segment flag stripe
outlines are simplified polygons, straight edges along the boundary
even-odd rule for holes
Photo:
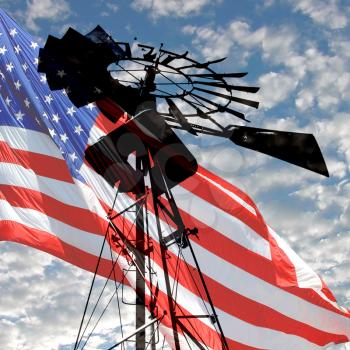
[[[57,257],[81,268],[91,272],[95,271],[98,258],[98,255],[91,254],[84,250],[80,249],[73,245],[68,244],[57,237],[48,232],[22,224],[16,221],[8,220],[1,220],[0,224],[1,234],[1,240],[5,240],[27,245],[40,250]],[[111,260],[102,258],[99,265],[98,274],[105,277],[109,276],[112,267]],[[123,273],[118,264],[115,267],[115,273],[117,280],[121,281],[123,278]],[[125,282],[127,285],[127,280]]]
[[[56,179],[62,181],[73,183],[72,178],[67,168],[64,160],[55,158],[37,153],[26,151],[12,149],[8,146],[6,142],[0,142],[0,162],[4,163],[8,163],[19,164],[20,159],[20,165],[35,172],[38,175]]]
[[[51,137],[41,132],[32,130],[19,127],[5,125],[0,125],[0,141],[5,141],[11,149],[17,149],[21,150],[48,156],[52,158],[57,158],[61,160],[63,159],[62,156],[57,147],[52,141]]]
[[[173,192],[177,199],[176,201],[179,208],[180,208],[184,211],[191,213],[191,215],[203,222],[206,226],[215,227],[215,229],[244,247],[253,251],[261,255],[266,258],[271,259],[270,246],[269,242],[255,231],[249,227],[246,223],[229,214],[228,214],[210,202],[205,200],[200,197],[196,196],[196,193],[187,192],[179,185]],[[235,235],[232,234],[232,227],[235,227]],[[208,214],[203,216],[203,213],[207,213]]]
[[[242,221],[263,238],[267,240],[268,238],[267,226],[256,214],[257,211],[249,208],[247,209],[248,204],[244,200],[237,196],[231,191],[229,195],[227,188],[225,191],[211,182],[207,181],[203,181],[203,177],[196,174],[179,185],[187,190],[187,191],[192,193],[210,203],[215,203],[215,206],[234,217]],[[245,202],[245,206],[241,204]]]
[[[0,185],[0,199],[6,199],[13,207],[30,208],[64,223],[84,231],[92,232],[98,235],[104,235],[106,230],[107,224],[106,220],[101,219],[98,215],[87,210],[60,202],[56,199],[41,192],[17,186]]]
[[[59,238],[60,240],[87,252],[93,255],[98,255],[99,253],[98,249],[102,246],[103,238],[90,232],[81,230],[57,220],[35,210],[27,208],[12,207],[10,203],[4,200],[0,200],[0,213],[3,220],[15,221],[32,228],[37,228],[42,231],[48,232]],[[101,257],[108,259],[110,253],[106,246]]]
[[[5,174],[11,174],[11,176],[2,177],[0,181],[3,185],[17,186],[41,192],[56,199],[62,203],[83,209],[89,210],[97,214],[104,215],[101,208],[94,207],[96,200],[92,202],[85,201],[82,197],[82,193],[76,183],[69,183],[62,181],[37,175],[32,171],[24,168],[20,165],[7,163],[0,163],[0,173]]]

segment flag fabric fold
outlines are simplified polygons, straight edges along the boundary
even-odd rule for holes
[[[98,110],[96,105],[92,103],[78,109],[72,104],[64,91],[50,91],[43,74],[37,72],[39,44],[4,12],[0,11],[0,155],[0,239],[28,245],[54,255],[89,271],[94,271],[107,226],[106,214],[112,205],[116,192],[84,162],[84,150],[116,126]],[[190,237],[230,349],[322,349],[332,343],[346,343],[350,337],[350,312],[337,304],[331,292],[322,280],[265,222],[254,202],[243,191],[200,166],[196,174],[172,190],[186,226],[199,228],[199,235]],[[170,280],[178,280],[177,314],[194,315],[206,313],[209,302],[189,272],[194,266],[188,250],[184,249],[178,260],[179,251],[176,245],[170,247],[167,273]],[[194,337],[208,349],[221,349],[220,337],[209,319],[197,318],[185,327],[193,327]],[[165,273],[161,259],[153,208],[149,204],[150,234],[154,241],[153,268],[160,276]],[[112,264],[108,249],[103,253],[98,274],[108,277]],[[166,309],[167,300],[166,286],[159,282],[157,296],[160,307]],[[126,194],[121,194],[115,208],[118,213],[135,200]],[[171,345],[170,318],[163,318],[162,331]],[[123,268],[127,268],[128,260],[125,256],[116,268],[116,278],[121,280]],[[182,349],[189,347],[178,329]],[[126,117],[120,109],[120,120]],[[152,298],[151,292],[147,297],[150,303]],[[177,274],[179,265],[183,273]],[[150,293],[153,288],[148,281]]]

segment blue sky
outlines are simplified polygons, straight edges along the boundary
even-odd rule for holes
[[[0,1],[0,6],[8,12],[43,44],[48,34],[60,37],[70,25],[84,34],[100,23],[116,40],[133,42],[135,36],[140,41],[158,47],[162,41],[167,49],[179,52],[189,51],[198,61],[227,57],[218,67],[218,71],[249,71],[246,82],[262,87],[256,97],[261,103],[259,110],[246,112],[253,125],[282,130],[309,132],[315,135],[324,154],[330,173],[329,179],[249,151],[236,148],[226,142],[205,138],[188,140],[201,163],[247,192],[257,203],[269,223],[298,253],[314,269],[323,276],[343,306],[350,307],[350,124],[350,6],[346,0],[263,0],[259,1],[203,0],[146,0],[112,1],[20,0]],[[0,331],[0,344],[7,349],[49,349],[64,348],[74,337],[81,312],[75,305],[82,304],[91,275],[44,254],[28,248],[5,243],[1,245],[0,266],[0,280],[2,292],[1,314],[7,316],[2,321],[4,332]]]

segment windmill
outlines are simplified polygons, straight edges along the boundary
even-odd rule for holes
[[[70,28],[61,40],[50,35],[44,48],[40,50],[38,71],[46,74],[48,84],[52,90],[65,89],[72,102],[79,108],[94,101],[106,117],[120,126],[86,149],[85,156],[87,161],[113,188],[117,186],[116,201],[125,193],[133,199],[124,211],[115,213],[112,207],[108,216],[109,224],[105,239],[135,268],[135,289],[137,297],[136,314],[136,330],[112,346],[111,349],[129,340],[131,336],[136,335],[136,349],[155,348],[157,325],[166,317],[173,331],[175,349],[180,349],[178,331],[185,333],[200,348],[204,348],[188,326],[193,317],[210,319],[217,329],[223,348],[228,348],[220,321],[217,315],[190,240],[188,236],[200,234],[196,227],[186,227],[172,192],[173,188],[196,173],[197,167],[196,159],[173,129],[186,131],[196,137],[202,134],[225,138],[238,145],[288,162],[328,177],[327,168],[315,138],[310,134],[263,129],[222,122],[218,117],[219,113],[247,122],[245,114],[235,108],[241,106],[258,109],[258,102],[248,99],[243,95],[256,93],[259,88],[230,83],[243,77],[248,73],[217,73],[212,67],[224,59],[201,63],[189,57],[188,52],[180,54],[163,49],[163,44],[157,49],[148,45],[138,44],[139,53],[134,54],[128,43],[116,42],[98,25],[94,30],[85,36]],[[174,244],[180,252],[185,249],[190,252],[210,308],[209,313],[192,316],[178,314],[174,305],[174,290],[167,275],[167,249]],[[152,261],[153,241],[148,234],[150,204],[154,215],[154,226],[159,244],[159,260],[164,270],[168,314],[157,312],[159,299]],[[133,215],[134,238],[130,239],[128,230],[124,230],[124,214]],[[126,122],[120,123],[120,107],[130,116]],[[74,349],[81,345],[82,322]],[[150,339],[146,340],[145,331],[149,326],[152,330]],[[145,304],[151,315],[151,321],[146,321]],[[169,224],[166,234],[161,224],[165,221]],[[167,106],[163,112],[158,110],[159,105]]]

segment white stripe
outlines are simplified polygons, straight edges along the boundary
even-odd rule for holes
[[[93,144],[98,141],[101,137],[105,136],[106,134],[105,132],[95,125],[92,125],[94,126],[90,129],[89,136],[87,143],[88,146]]]
[[[61,159],[63,158],[59,150],[52,140],[51,137],[41,132],[31,130],[23,128],[8,126],[0,126],[0,141],[5,141],[12,148],[42,154]]]
[[[241,205],[249,211],[256,216],[257,214],[255,210],[251,205],[247,203],[241,198],[234,193],[228,190],[208,177],[203,174],[199,171],[198,170],[196,174],[203,178],[207,181],[215,186],[219,190],[225,193],[229,196],[235,201]]]
[[[50,217],[45,214],[32,209],[26,208],[13,207],[10,203],[5,200],[0,200],[0,214],[1,220],[7,220],[14,221],[32,228],[42,230],[55,236],[64,242],[79,249],[96,256],[99,256],[100,251],[104,237],[99,235],[92,234],[69,225]],[[105,245],[102,257],[106,259],[110,259],[110,251],[107,244]]]
[[[214,226],[216,230],[235,242],[247,249],[252,251],[270,260],[271,258],[270,243],[253,230],[243,222],[210,203],[190,192],[180,186],[178,186],[173,189],[173,194],[176,199],[177,206],[210,228]]]
[[[241,343],[247,345],[261,349],[278,350],[297,350],[295,349],[310,350],[323,349],[324,347],[310,342],[307,340],[298,336],[277,331],[272,329],[254,326],[251,324],[243,321],[228,314],[224,313],[220,310],[217,310],[218,317],[221,322],[225,336]]]
[[[74,183],[69,183],[37,175],[32,170],[24,168],[20,165],[9,163],[0,163],[0,183],[6,185],[17,186],[41,192],[65,204],[92,211],[102,217],[104,217],[105,213],[95,197],[90,193],[85,193],[79,190],[84,186],[78,186]]]

